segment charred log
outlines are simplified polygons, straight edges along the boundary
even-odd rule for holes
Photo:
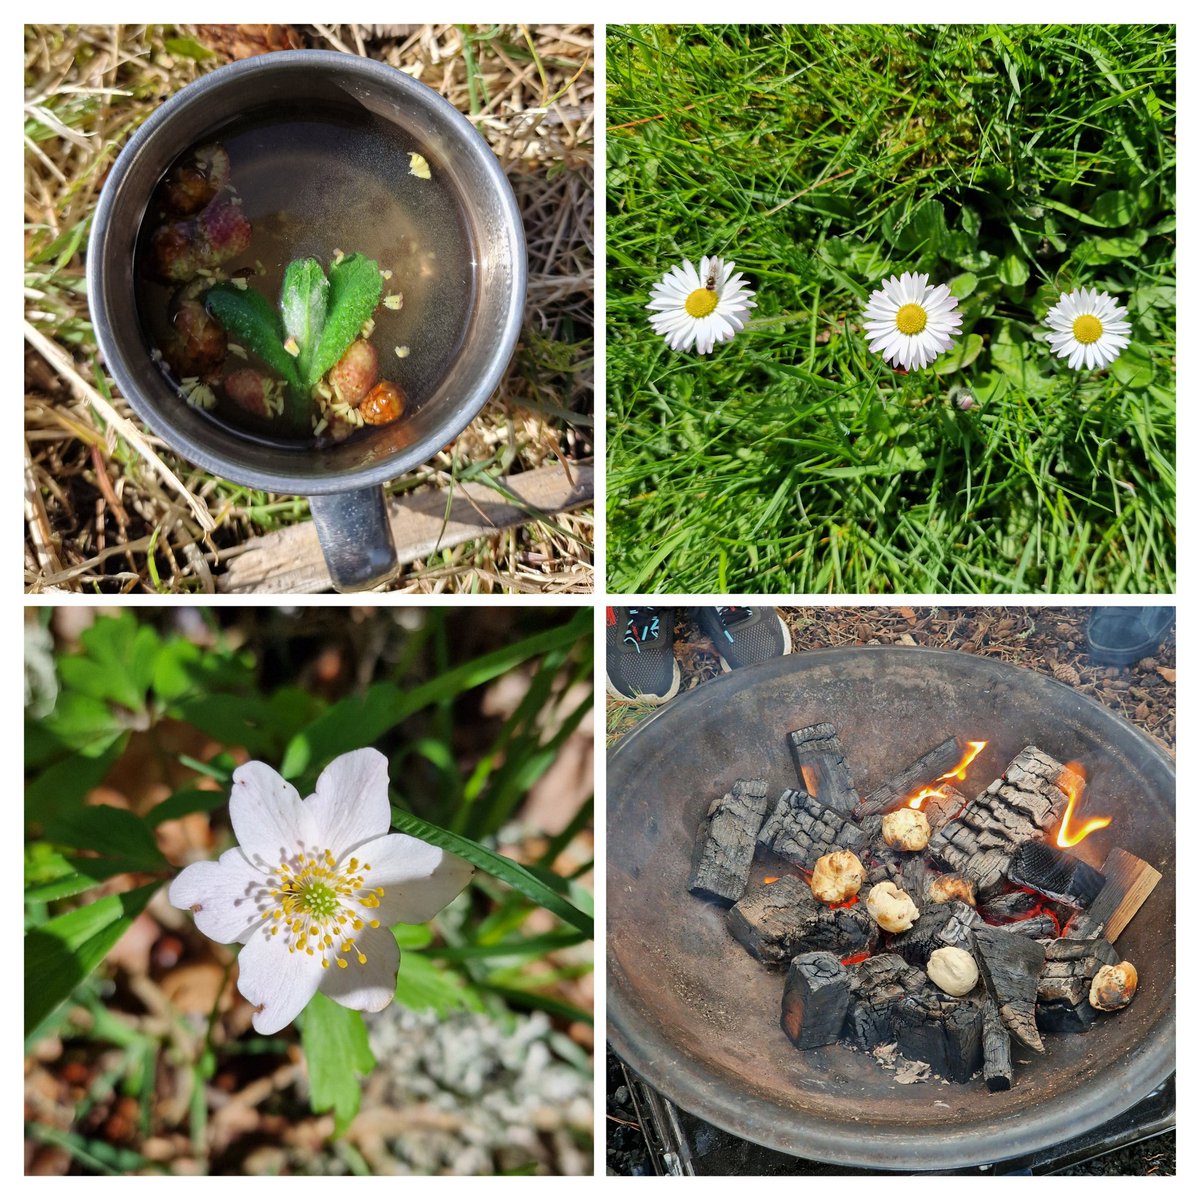
[[[1042,898],[1037,894],[1023,890],[1004,893],[978,905],[979,914],[990,924],[1004,924],[1033,915],[1042,903]]]
[[[987,991],[996,1004],[1006,1027],[1022,1044],[1035,1051],[1044,1052],[1044,1046],[1038,1033],[1035,1018],[1035,1006],[1039,979],[1045,958],[1045,948],[1034,940],[993,927],[979,926],[972,930],[975,951]]]
[[[945,825],[931,840],[929,850],[938,861],[972,879],[980,898],[987,898],[999,891],[1011,857],[1022,844],[1043,838],[1043,832],[1057,823],[1069,799],[1057,782],[1067,776],[1064,767],[1033,746],[1028,746],[1010,763],[1003,777],[997,780],[966,807],[961,816]]]
[[[1097,1015],[1089,1002],[1089,991],[1092,980],[1102,966],[1117,964],[1120,956],[1111,943],[1102,938],[1084,940],[1061,938],[1046,945],[1046,959],[1038,981],[1036,1018],[1039,1029],[1049,1032],[1087,1032]]]
[[[850,999],[849,976],[846,968],[833,953],[819,951],[795,957],[789,968],[782,1002],[781,1027],[797,1049],[810,1049],[838,1041]]]
[[[928,1062],[935,1074],[964,1084],[982,1064],[981,1009],[970,999],[957,999],[925,992],[903,998],[895,1008],[895,1029],[900,1050],[909,1059]]]
[[[857,804],[852,814],[855,820],[860,822],[867,816],[882,814],[905,805],[907,800],[948,773],[961,761],[966,747],[955,737],[951,737],[927,752],[908,766],[888,779]]]
[[[1009,880],[1020,887],[1032,889],[1052,899],[1064,902],[1077,909],[1087,908],[1098,896],[1105,883],[1104,876],[1082,860],[1046,842],[1033,841],[1022,845],[1012,857],[1007,872]]]
[[[816,799],[843,817],[849,817],[861,800],[854,786],[846,763],[844,751],[833,726],[827,723],[821,723],[796,730],[788,734],[788,742],[799,780],[805,790]]]
[[[1102,869],[1106,883],[1087,910],[1074,916],[1064,932],[1071,938],[1083,939],[1101,936],[1114,943],[1161,879],[1161,873],[1143,860],[1123,849],[1114,849],[1109,854]]]
[[[1001,1018],[996,1003],[989,997],[982,1003],[982,1031],[983,1075],[989,1091],[1002,1091],[1011,1089],[1013,1074],[1011,1051],[1011,1038]]]
[[[948,946],[970,948],[969,930],[982,923],[973,909],[959,901],[926,906],[912,928],[891,938],[887,950],[901,957],[911,965],[924,968],[934,950]]]
[[[819,857],[838,849],[858,850],[866,842],[863,830],[804,791],[786,789],[759,831],[758,840],[786,860],[810,871]]]
[[[689,891],[706,899],[727,905],[738,900],[745,891],[760,829],[770,807],[765,780],[737,780],[729,793],[713,801],[698,830],[693,855]]]
[[[807,886],[796,877],[784,877],[777,882],[751,891],[728,912],[727,923],[733,935],[753,957],[766,964],[785,964],[797,955],[816,950],[829,950],[841,958],[872,951],[878,941],[878,931],[861,903],[831,907],[815,900]]]
[[[906,963],[899,955],[879,954],[849,968],[851,997],[843,1029],[843,1036],[859,1049],[868,1050],[881,1043],[895,1040],[894,1017],[895,1006],[906,996],[916,994],[926,989],[927,979],[923,971]]]
[[[1008,923],[1002,927],[1005,932],[1035,939],[1057,938],[1060,934],[1060,923],[1053,913],[1047,912],[1040,912],[1035,915],[1020,921]]]

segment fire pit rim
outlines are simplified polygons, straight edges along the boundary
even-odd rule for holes
[[[676,1046],[655,1031],[643,1029],[615,982],[626,977],[610,951],[608,955],[607,1019],[609,1040],[616,1053],[653,1086],[688,1111],[733,1134],[781,1152],[847,1166],[872,1166],[887,1170],[943,1170],[1005,1161],[1079,1136],[1126,1111],[1162,1083],[1175,1067],[1175,991],[1158,1022],[1148,1031],[1136,1059],[1123,1064],[1121,1087],[1092,1090],[1083,1105],[1072,1092],[1067,1104],[1042,1104],[990,1132],[974,1121],[966,1128],[940,1127],[935,1136],[908,1133],[872,1122],[861,1123],[788,1113],[773,1103],[744,1095],[727,1095],[697,1074]],[[1035,674],[1042,685],[1060,693],[1107,725],[1114,725],[1133,734],[1143,751],[1175,780],[1175,762],[1157,743],[1119,714],[1047,675],[983,656],[942,648],[882,646],[878,647],[834,647],[771,660],[707,682],[653,714],[620,740],[608,753],[610,812],[614,769],[626,758],[632,759],[650,729],[686,724],[692,705],[713,704],[723,690],[744,688],[752,674],[762,678],[790,675],[847,655],[965,660],[1001,674]]]

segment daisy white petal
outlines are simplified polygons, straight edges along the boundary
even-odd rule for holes
[[[908,370],[915,366],[920,369],[930,365],[940,353],[953,346],[952,336],[961,324],[962,318],[948,285],[929,287],[929,275],[905,272],[899,277],[893,276],[885,280],[871,295],[864,311],[865,330],[871,352],[881,352],[885,361]]]
[[[1129,343],[1130,323],[1121,319],[1128,311],[1118,306],[1112,297],[1098,290],[1084,288],[1060,296],[1058,303],[1048,312],[1044,322],[1052,331],[1046,338],[1057,357],[1067,357],[1071,369],[1085,368],[1089,370],[1105,367],[1112,363]]]
[[[267,870],[295,851],[298,846],[316,846],[315,827],[295,788],[266,763],[249,762],[234,771],[230,805],[230,819],[239,844],[250,861]]]
[[[238,954],[238,990],[256,1008],[252,1021],[255,1030],[263,1035],[277,1032],[295,1019],[315,994],[324,972],[319,954],[288,953],[281,936],[268,934],[252,937]]]
[[[694,345],[698,353],[709,354],[717,343],[731,339],[743,326],[751,308],[756,307],[753,290],[747,287],[741,273],[735,273],[735,265],[717,256],[702,256],[699,272],[689,260],[667,272],[651,289],[651,301],[646,307],[656,311],[648,319],[655,332],[664,338],[671,350],[689,349]]]
[[[371,863],[371,878],[385,890],[374,913],[386,926],[398,922],[417,924],[427,922],[464,890],[474,873],[475,867],[457,855],[405,834],[390,834],[362,847],[363,859]]]

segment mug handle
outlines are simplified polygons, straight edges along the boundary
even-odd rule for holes
[[[339,592],[364,591],[385,583],[397,574],[399,566],[387,512],[384,491],[378,486],[309,497],[311,511],[325,560],[335,589]]]

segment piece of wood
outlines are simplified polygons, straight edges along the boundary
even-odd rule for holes
[[[789,732],[787,739],[800,784],[809,794],[841,816],[848,818],[859,803],[860,798],[854,786],[846,763],[845,754],[833,726],[826,722]]]
[[[899,955],[912,965],[924,969],[934,950],[947,946],[953,946],[966,949],[970,947],[969,931],[981,922],[974,910],[959,900],[940,904],[927,904],[921,907],[921,915],[910,929],[889,939],[887,949],[892,953]]]
[[[770,805],[766,782],[762,780],[736,780],[729,793],[712,801],[698,829],[693,852],[689,891],[705,899],[728,905],[740,899],[746,889],[759,831]]]
[[[991,997],[987,997],[981,1006],[982,1022],[983,1077],[988,1088],[991,1092],[1008,1090],[1012,1087],[1013,1072],[1010,1035],[1001,1018],[996,1003]]]
[[[1061,931],[1059,921],[1051,912],[1043,911],[1019,921],[1009,923],[1001,927],[1007,932],[1029,938],[1040,939],[1057,938]]]
[[[936,860],[972,879],[981,901],[1001,891],[1008,865],[1015,851],[1026,842],[1043,839],[1044,833],[1058,822],[1070,798],[1060,781],[1082,790],[1083,780],[1034,746],[1027,746],[1011,761],[1003,776],[970,802],[958,818],[949,822],[930,839],[929,851]]]
[[[975,955],[988,993],[996,1003],[1001,1017],[1009,1031],[1025,1046],[1040,1053],[1045,1050],[1038,1032],[1035,1019],[1035,1007],[1038,983],[1045,957],[1045,949],[1038,941],[997,928],[980,925],[972,930]]]
[[[900,807],[924,788],[932,786],[961,761],[966,749],[965,743],[956,737],[950,737],[924,754],[873,790],[856,805],[851,815],[860,824],[866,816],[883,814]]]
[[[781,1027],[797,1049],[809,1049],[838,1041],[850,998],[848,970],[833,953],[821,951],[796,956],[789,967],[781,1008]]]
[[[978,912],[988,923],[1001,925],[1030,916],[1039,908],[1043,901],[1039,895],[1025,890],[1018,890],[1012,892],[1002,893],[978,904]]]
[[[912,1060],[928,1062],[936,1075],[964,1084],[982,1064],[982,1021],[980,1007],[969,998],[954,998],[925,991],[914,996],[907,996],[896,1005],[894,1019],[898,1045],[904,1056]]]
[[[818,858],[837,849],[857,850],[867,840],[864,831],[805,791],[788,789],[783,792],[774,809],[763,824],[759,834],[759,842],[789,862],[811,871]]]
[[[1111,850],[1102,868],[1106,884],[1085,912],[1074,915],[1064,932],[1072,938],[1091,938],[1102,936],[1114,944],[1161,879],[1161,873],[1145,861],[1122,849]]]
[[[797,955],[818,950],[829,950],[841,959],[872,952],[879,940],[879,931],[862,903],[831,906],[816,900],[805,882],[793,876],[784,876],[776,882],[749,891],[727,914],[727,924],[732,934],[754,958],[767,964],[786,964]]]
[[[905,996],[914,995],[928,988],[928,978],[922,970],[910,965],[898,955],[884,952],[849,967],[851,997],[843,1027],[843,1037],[859,1049],[869,1050],[880,1044],[895,1040],[894,1015],[895,1007]]]
[[[1105,883],[1103,875],[1078,857],[1044,841],[1031,841],[1018,848],[1010,861],[1007,872],[1009,880],[1020,887],[1032,889],[1052,899],[1064,902],[1077,909],[1086,908],[1096,899]]]
[[[1059,938],[1047,944],[1045,961],[1038,982],[1036,1018],[1039,1029],[1048,1032],[1087,1032],[1097,1015],[1089,1003],[1090,981],[1103,965],[1115,965],[1121,958],[1111,943],[1102,938],[1086,939]]]
[[[544,467],[506,477],[500,482],[503,492],[481,483],[456,484],[447,512],[448,493],[441,489],[388,500],[389,520],[400,564],[410,563],[466,541],[489,537],[504,529],[526,524],[557,513],[585,506],[593,500],[593,468],[591,463],[574,463],[570,479],[561,466]],[[217,592],[272,594],[324,592],[331,590],[332,584],[312,521],[306,521],[251,539],[220,555],[227,569],[216,577]]]

